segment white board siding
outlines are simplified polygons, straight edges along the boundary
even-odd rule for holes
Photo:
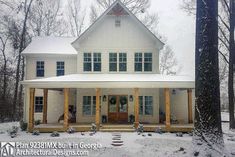
[[[137,25],[133,19],[127,16],[121,17],[121,27],[115,27],[115,16],[106,16],[102,22],[103,23],[99,23],[95,29],[88,33],[88,37],[80,41],[80,43],[76,42],[72,45],[77,49],[78,53],[78,63],[77,65],[78,73],[83,73],[83,52],[98,52],[102,53],[102,73],[109,73],[109,52],[116,52],[118,53],[123,52],[127,53],[127,73],[134,73],[134,52],[149,52],[153,53],[153,66],[152,64],[153,69],[152,73],[159,73],[159,53],[156,47],[155,41],[150,37],[146,33],[139,25]]]
[[[131,114],[134,115],[134,100],[131,103],[129,100],[129,96],[132,95],[133,95],[133,99],[134,97],[134,89],[101,89],[101,118],[100,116],[101,119],[103,114],[104,115],[108,116],[108,96],[111,95],[128,95],[128,120],[129,122],[129,117]],[[149,115],[147,116],[143,115],[142,117],[140,114],[140,122],[153,123],[158,123],[159,121],[159,98],[158,89],[140,89],[140,96],[153,96],[153,115]],[[77,89],[77,122],[80,123],[91,123],[95,122],[95,116],[89,116],[83,115],[82,110],[83,105],[82,104],[83,96],[95,96],[96,92],[95,93],[95,89]],[[102,99],[103,95],[106,95],[107,100],[104,103]]]
[[[65,75],[70,74],[75,74],[77,70],[77,62],[76,57],[72,56],[54,55],[39,55],[35,56],[27,56],[26,59],[26,73],[25,80],[35,79],[38,78],[43,78],[41,77],[36,77],[36,62],[39,61],[44,61],[44,77],[49,77],[56,76],[56,62],[59,61],[64,61],[65,65]]]

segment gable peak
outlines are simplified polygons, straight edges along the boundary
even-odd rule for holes
[[[110,10],[107,14],[108,15],[121,16],[125,15],[129,15],[128,11],[125,9],[121,1],[120,0],[116,0],[113,4],[113,5]]]

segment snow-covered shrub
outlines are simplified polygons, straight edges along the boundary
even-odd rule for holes
[[[33,131],[32,135],[36,135],[36,136],[40,135],[40,134],[39,130],[33,130]]]
[[[183,133],[181,132],[179,132],[175,134],[177,135],[175,136],[179,137],[183,137]]]
[[[59,137],[61,135],[56,131],[54,131],[51,133],[51,137]]]
[[[73,127],[69,127],[67,131],[67,133],[71,134],[75,132],[75,129]]]
[[[91,126],[91,131],[95,133],[97,130],[96,124],[92,123]]]
[[[162,133],[162,128],[158,127],[157,129],[156,127],[155,133],[162,134],[163,132]]]
[[[28,124],[26,122],[22,121],[20,121],[20,125],[21,131],[26,131],[27,129]]]
[[[16,137],[19,127],[15,126],[11,126],[13,127],[7,131],[8,133],[11,137],[12,138]]]
[[[139,133],[143,133],[144,132],[144,128],[143,124],[139,124],[136,130],[138,134]]]
[[[35,122],[35,125],[40,125],[41,121],[42,120],[35,120],[34,124]]]

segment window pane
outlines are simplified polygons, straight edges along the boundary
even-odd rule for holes
[[[143,115],[143,96],[139,96],[139,114],[142,115]]]
[[[64,62],[63,61],[59,61],[58,63],[57,61],[57,76],[61,76],[64,75]]]
[[[91,115],[91,96],[83,96],[83,115]]]
[[[142,71],[142,53],[135,53],[135,71]]]
[[[119,71],[127,71],[127,54],[125,53],[119,53]]]
[[[94,64],[93,69],[94,67],[94,71],[101,71],[101,53],[94,53],[93,60]]]
[[[109,71],[117,71],[117,53],[110,53],[109,56]]]
[[[153,97],[151,96],[145,96],[145,115],[153,115]]]
[[[91,53],[84,53],[83,65],[84,67],[83,66],[84,69],[82,70],[87,71],[91,71]]]
[[[92,115],[95,115],[96,113],[96,96],[93,96],[93,102]]]
[[[144,53],[144,71],[152,71],[152,53]]]
[[[35,112],[42,112],[43,110],[43,97],[35,97]]]
[[[44,77],[44,61],[37,61],[36,66],[36,73],[37,77]]]

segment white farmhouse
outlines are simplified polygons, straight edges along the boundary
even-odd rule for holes
[[[192,78],[185,76],[167,76],[159,74],[159,54],[164,44],[118,0],[117,0],[98,18],[96,22],[92,25],[78,38],[46,37],[40,37],[34,38],[32,42],[22,53],[26,59],[26,73],[25,80],[21,83],[25,86],[24,107],[24,120],[28,122],[28,128],[31,132],[35,127],[42,132],[59,131],[65,131],[68,127],[72,126],[78,131],[85,131],[90,129],[91,123],[95,123],[97,127],[100,131],[110,131],[114,130],[125,131],[133,131],[132,124],[137,127],[139,123],[144,124],[145,131],[152,131],[159,127],[165,130],[172,131],[190,131],[193,127],[193,120],[194,92],[195,82]],[[40,125],[34,126],[34,120],[42,120]]]

